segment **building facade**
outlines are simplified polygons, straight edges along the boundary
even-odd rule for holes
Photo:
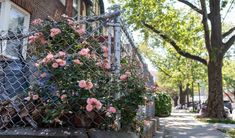
[[[28,60],[27,55],[27,38],[18,38],[16,37],[12,39],[2,39],[3,36],[16,36],[20,34],[29,30],[32,20],[39,18],[43,20],[49,17],[55,20],[60,19],[61,15],[65,14],[78,20],[80,16],[99,15],[104,13],[104,7],[103,0],[0,0],[0,99],[5,99],[8,97],[13,97],[17,93],[22,92],[29,84],[28,77],[26,77],[30,75],[29,66],[24,64],[29,63],[24,60]]]

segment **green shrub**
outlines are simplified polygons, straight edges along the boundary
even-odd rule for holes
[[[170,95],[169,95],[165,93],[157,93],[155,97],[155,115],[158,116],[163,117],[170,116],[172,108],[171,98]]]

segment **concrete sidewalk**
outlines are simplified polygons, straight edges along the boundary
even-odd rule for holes
[[[196,120],[195,117],[197,114],[192,113],[188,113],[185,111],[180,110],[182,111],[180,112],[178,112],[174,111],[170,117],[162,118],[160,118],[161,121],[164,125],[165,123],[165,128],[164,133],[162,137],[167,138],[229,138],[229,136],[227,136],[223,133],[220,131],[216,129],[219,128],[227,126],[224,124],[210,124],[201,122]]]

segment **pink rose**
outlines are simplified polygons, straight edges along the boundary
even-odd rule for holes
[[[120,80],[124,81],[125,80],[129,77],[125,74],[120,76]]]
[[[31,44],[35,42],[37,37],[33,35],[29,36],[28,40],[29,38],[29,44]]]
[[[102,103],[101,102],[97,100],[96,104],[95,105],[96,109],[99,110],[102,108]]]
[[[43,21],[44,20],[42,20],[39,18],[35,19],[32,21],[33,26],[34,25],[41,25]]]
[[[61,59],[56,59],[56,61],[58,64],[64,61]]]
[[[88,98],[87,100],[87,104],[92,106],[92,108],[97,108],[95,109],[100,110],[102,107],[102,103],[98,100],[95,98]]]
[[[40,38],[40,43],[44,45],[48,42],[46,40],[42,35]]]
[[[54,37],[62,32],[61,31],[59,28],[53,28],[51,29],[50,30],[50,36],[52,37]]]
[[[82,65],[83,64],[79,59],[75,59],[74,61],[73,59],[73,63],[78,65]]]
[[[90,112],[93,110],[93,106],[91,104],[87,104],[89,105],[86,105],[86,109],[89,113]]]
[[[95,98],[88,98],[87,100],[87,104],[94,105],[95,105],[98,100]]]
[[[66,65],[66,61],[65,60],[61,60],[63,61],[59,62],[59,65],[62,67]]]
[[[92,82],[88,81],[90,82],[86,82],[86,86],[85,89],[88,90],[92,89],[93,87],[93,86]]]
[[[53,63],[52,66],[54,68],[58,68],[59,67],[58,63]]]
[[[59,56],[61,57],[63,57],[67,54],[65,52],[61,51],[59,51]]]
[[[33,95],[32,98],[34,100],[38,100],[39,99],[39,95]]]
[[[112,107],[110,107],[106,110],[111,113],[116,113],[116,108]]]
[[[104,53],[108,53],[108,47],[104,46],[102,46],[102,49]]]
[[[89,56],[89,52],[90,52],[89,48],[83,48],[80,52],[79,50],[79,55],[82,56],[87,56],[85,57]]]
[[[50,60],[49,61],[53,59],[54,57],[54,55],[50,53],[46,56],[46,60]]]
[[[79,83],[79,87],[81,88],[85,88],[86,86],[86,81],[84,80],[80,80]]]

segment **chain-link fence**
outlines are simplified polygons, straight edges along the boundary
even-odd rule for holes
[[[81,17],[75,21],[71,18],[64,16],[58,22],[51,19],[45,20],[35,19],[29,29],[19,28],[1,33],[0,40],[1,51],[0,60],[0,129],[7,129],[18,126],[23,127],[30,126],[35,128],[42,127],[73,127],[111,129],[119,129],[128,125],[132,127],[137,127],[138,123],[131,125],[129,120],[132,116],[137,121],[144,120],[146,116],[154,116],[153,104],[139,109],[137,114],[138,105],[144,105],[143,97],[145,92],[145,88],[143,72],[143,60],[137,50],[130,32],[128,32],[127,26],[120,16],[121,12],[118,6],[114,6],[107,14],[99,16],[87,17]]]

